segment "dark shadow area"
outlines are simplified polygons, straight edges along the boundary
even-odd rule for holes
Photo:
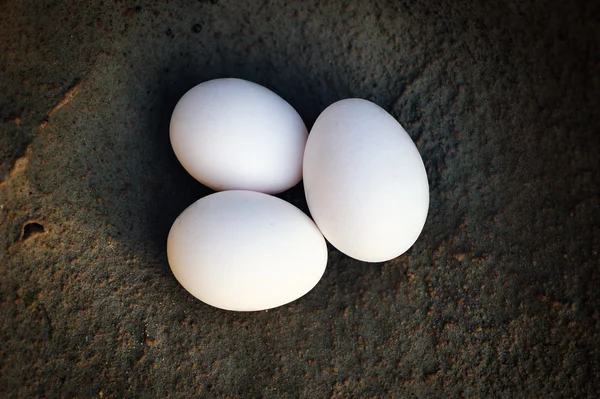
[[[41,234],[45,232],[44,226],[36,222],[27,222],[22,228],[20,239],[22,241],[26,240],[36,235]]]

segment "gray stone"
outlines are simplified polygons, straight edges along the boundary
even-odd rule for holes
[[[594,397],[600,389],[599,317],[600,183],[600,56],[599,11],[594,2],[380,1],[308,2],[240,1],[62,1],[4,0],[0,12],[0,306],[0,397],[263,397],[267,398],[382,397]],[[352,260],[332,248],[326,275],[312,292],[292,304],[266,312],[234,313],[211,308],[188,295],[170,274],[164,250],[170,224],[185,207],[210,192],[186,174],[169,148],[168,120],[178,98],[194,85],[207,79],[232,76],[252,80],[275,91],[296,108],[309,127],[328,104],[346,97],[360,97],[374,101],[398,119],[414,139],[426,163],[431,189],[430,214],[421,237],[408,253],[392,261],[373,265]],[[301,185],[280,196],[307,211]]]

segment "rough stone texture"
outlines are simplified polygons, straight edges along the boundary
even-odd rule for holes
[[[600,225],[600,29],[600,3],[593,1],[339,1],[148,1],[2,0],[0,4],[0,253],[0,397],[13,397],[329,397],[594,397],[600,388],[599,275]],[[326,105],[346,97],[365,97],[384,107],[404,125],[424,157],[431,186],[431,212],[421,238],[407,254],[384,264],[364,264],[331,249],[327,274],[314,290],[296,302],[268,312],[234,313],[211,308],[188,295],[170,274],[164,247],[170,224],[186,206],[209,192],[186,174],[173,155],[168,138],[169,116],[178,98],[190,87],[207,79],[227,76],[246,78],[273,89],[297,108],[309,127]],[[281,195],[306,211],[301,186]]]

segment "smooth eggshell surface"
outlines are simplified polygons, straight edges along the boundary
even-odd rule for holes
[[[253,311],[273,308],[300,298],[312,289],[323,275],[327,261],[327,248],[324,238],[312,220],[294,206],[280,199],[261,193],[237,190],[220,192],[204,197],[187,208],[175,221],[168,236],[167,249],[168,260],[173,273],[181,285],[195,297],[208,304],[221,309],[240,311]]]
[[[406,251],[414,244],[423,228],[427,215],[429,203],[429,189],[425,167],[418,151],[410,137],[398,122],[382,108],[368,101],[359,99],[348,99],[334,103],[322,112],[311,129],[304,155],[304,186],[311,215],[324,236],[340,251],[356,259],[369,262],[381,262],[397,257]]]
[[[170,124],[170,140],[177,158],[188,172],[200,182],[216,190],[228,190],[237,189],[257,191],[272,194],[282,192],[298,183],[302,176],[302,159],[308,132],[299,114],[283,99],[263,86],[242,79],[225,78],[204,82],[189,90],[178,102],[173,112]]]

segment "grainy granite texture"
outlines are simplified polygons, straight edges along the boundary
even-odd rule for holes
[[[0,273],[0,397],[215,397],[316,398],[339,397],[492,397],[513,398],[594,397],[600,389],[599,275],[600,224],[600,3],[593,1],[317,1],[78,1],[0,0]],[[173,155],[168,138],[169,116],[178,98],[190,87],[207,79],[228,76],[246,78],[273,89],[297,108],[309,127],[326,105],[346,97],[365,97],[384,107],[406,127],[425,160],[431,187],[431,210],[422,236],[407,254],[384,264],[364,264],[331,249],[327,273],[315,289],[297,302],[268,312],[234,313],[214,309],[190,297],[171,276],[165,256],[165,241],[171,222],[186,206],[209,192],[186,174]],[[281,196],[306,210],[301,186]]]

